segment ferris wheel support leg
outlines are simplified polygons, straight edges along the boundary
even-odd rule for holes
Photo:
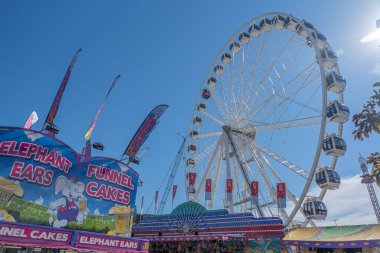
[[[224,133],[225,154],[226,164],[226,177],[227,179],[231,179],[232,178],[231,173],[231,166],[229,156],[230,156],[229,145],[229,139],[226,133],[225,135]],[[233,201],[233,200],[227,200],[228,204],[228,208],[231,214],[232,213],[234,212]],[[227,197],[227,193],[226,191],[226,195]]]
[[[223,154],[223,148],[221,148],[221,151],[219,156],[217,165],[214,178],[215,186],[215,187],[212,187],[211,198],[208,205],[209,209],[212,209],[213,207],[214,198],[216,190],[216,186],[219,184],[219,173],[222,160]],[[222,142],[221,147],[223,147],[223,143]],[[223,142],[223,139],[222,140]]]
[[[272,186],[269,178],[261,162],[260,161],[259,156],[256,150],[251,146],[251,149],[252,155],[258,167],[260,172],[263,177],[268,189],[269,189],[270,195],[272,199],[273,202],[277,203],[277,197],[275,192]],[[279,215],[281,212],[281,216],[286,220],[288,216],[286,212],[282,209],[283,208],[279,209]]]
[[[277,173],[270,164],[268,160],[259,152],[258,153],[259,155],[261,160],[262,160],[272,175],[272,176],[276,178],[277,182],[281,183],[282,182],[283,182],[280,178]],[[294,193],[290,191],[288,187],[286,187],[286,191],[290,199],[296,206],[298,202],[296,198]],[[303,225],[304,226],[306,226],[309,222],[314,226],[316,226],[312,220],[306,219]],[[306,218],[305,213],[304,215],[303,209],[300,209],[301,214]],[[288,220],[288,216],[287,214],[287,218]],[[286,212],[285,209],[284,212]]]
[[[231,130],[227,127],[225,125],[224,129],[225,135],[227,138],[226,137],[226,142],[230,142],[232,147],[240,169],[244,177],[244,179],[248,186],[250,183],[250,181],[249,176],[247,171],[243,165],[242,160],[241,160],[239,151],[236,146],[230,134],[230,132]],[[258,213],[261,217],[265,215],[264,214],[258,204],[256,207]]]
[[[203,175],[201,182],[197,188],[196,194],[194,199],[198,202],[199,198],[199,195],[202,189],[203,189],[203,185],[205,184],[206,179],[208,176],[210,172],[210,170],[214,160],[215,160],[216,155],[222,144],[224,138],[220,137],[215,148],[210,160],[208,164],[205,172]]]

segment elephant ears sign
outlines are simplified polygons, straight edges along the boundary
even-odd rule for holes
[[[109,212],[117,206],[124,206],[123,210],[129,210],[134,207],[138,180],[138,173],[125,164],[112,158],[102,157],[85,157],[77,153],[63,142],[42,133],[28,129],[8,127],[0,127],[0,220],[41,225],[103,233],[123,235],[126,231],[118,231],[116,222],[129,222],[130,212],[124,214],[126,221],[121,221]]]

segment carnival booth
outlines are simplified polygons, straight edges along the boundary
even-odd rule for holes
[[[129,238],[132,222],[131,211],[134,207],[139,174],[126,164],[111,158],[103,157],[90,157],[79,154],[59,140],[46,134],[28,129],[9,127],[0,127],[0,237],[1,253],[28,251],[70,250],[94,252],[142,252],[148,250],[150,243],[146,240]]]
[[[188,201],[176,207],[170,214],[164,215],[143,215],[142,220],[133,226],[132,233],[134,237],[149,239],[151,243],[150,252],[208,252],[212,253],[217,252],[251,252],[251,246],[256,245],[254,249],[276,247],[275,244],[281,244],[281,239],[284,235],[284,229],[282,220],[276,217],[260,218],[256,218],[250,213],[242,213],[230,214],[226,209],[214,210],[208,210],[199,203]],[[268,242],[272,242],[270,246]]]
[[[283,239],[283,244],[289,247],[292,252],[303,253],[360,253],[360,252],[367,253],[376,253],[380,252],[380,224],[375,224],[373,225],[352,225],[344,226],[324,227],[296,228],[290,231]]]

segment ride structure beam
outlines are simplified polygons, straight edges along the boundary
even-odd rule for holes
[[[212,209],[213,207],[214,198],[216,190],[216,188],[219,183],[219,173],[222,160],[223,154],[223,143],[221,144],[222,148],[219,156],[217,165],[214,178],[214,187],[212,187],[211,196],[211,200],[210,200],[208,205],[209,209]],[[223,142],[223,139],[222,140]]]
[[[266,173],[264,168],[260,161],[260,158],[257,151],[251,146],[251,148],[252,154],[259,169],[269,190],[271,196],[273,201],[277,203],[277,196],[271,184],[271,182],[267,174]],[[286,220],[288,219],[288,215],[287,214],[283,208],[280,208],[279,211],[280,212],[282,217]]]
[[[161,201],[157,210],[157,214],[162,214],[163,211],[165,207],[171,188],[172,188],[175,177],[178,170],[181,159],[183,157],[184,147],[186,142],[186,138],[184,138],[182,143],[172,164],[170,171],[171,171],[169,176],[167,184],[165,188],[164,193],[162,197]]]
[[[256,131],[273,130],[287,128],[298,127],[302,126],[320,124],[321,119],[320,115],[315,117],[311,117],[298,119],[294,120],[279,122],[269,123],[255,126]]]
[[[257,152],[260,158],[264,163],[269,170],[273,177],[275,177],[278,183],[282,183],[283,182],[277,173],[273,168],[267,159],[259,152]],[[289,190],[289,187],[286,187],[286,191],[288,195],[290,200],[295,204],[293,205],[297,205],[298,201],[296,198],[295,194]],[[302,208],[300,208],[300,211],[302,215],[306,218]],[[286,214],[288,220],[288,216],[285,209],[283,210]],[[311,220],[311,222],[314,227],[316,226]]]
[[[229,145],[229,138],[227,134],[225,134],[224,137],[225,152],[226,166],[226,177],[227,179],[231,179],[231,166],[230,162]],[[226,197],[228,204],[228,208],[231,214],[232,213],[234,212],[233,204],[233,201],[229,201],[227,197],[227,191],[226,193]]]
[[[221,139],[220,137],[216,146],[209,162],[206,169],[205,173],[204,173],[201,181],[197,189],[194,199],[198,202],[199,200],[199,195],[203,186],[204,185],[208,175],[209,175],[210,170],[214,160],[218,152],[218,151],[222,144],[223,140],[222,136]]]
[[[250,181],[249,176],[243,165],[243,163],[240,157],[239,152],[232,138],[231,134],[231,130],[228,126],[224,126],[223,128],[226,135],[226,136],[231,144],[232,148],[237,160],[239,167],[240,168],[245,180],[248,186],[249,184],[250,186]],[[257,206],[257,210],[259,214],[261,217],[265,215],[263,213],[259,206]],[[229,154],[227,153],[226,160],[229,156]]]
[[[295,164],[289,161],[280,155],[264,147],[257,143],[255,143],[254,146],[257,149],[266,154],[283,165],[299,175],[306,179],[309,177],[309,172],[306,171]]]

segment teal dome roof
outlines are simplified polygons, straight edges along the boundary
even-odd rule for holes
[[[185,215],[185,216],[197,214],[202,214],[208,211],[207,210],[207,209],[199,203],[191,201],[189,201],[179,205],[172,211],[170,215]]]

